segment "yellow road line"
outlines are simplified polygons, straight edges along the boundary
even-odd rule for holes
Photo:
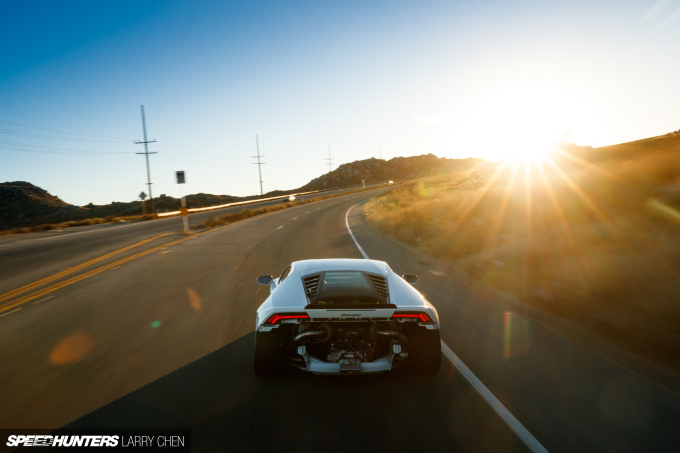
[[[149,249],[131,256],[92,270],[64,281],[52,285],[22,297],[13,301],[11,301],[0,307],[0,312],[2,312],[49,293],[100,273],[112,268],[146,255],[187,240],[225,227],[231,225],[229,224],[200,233]]]
[[[0,295],[0,302],[4,301],[12,297],[30,290],[70,274],[91,265],[111,257],[159,238],[172,234],[172,232],[156,236],[150,238],[99,257],[71,268],[65,270],[22,287],[8,292],[4,294]]]

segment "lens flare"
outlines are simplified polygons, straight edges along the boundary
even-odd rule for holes
[[[49,355],[50,362],[57,365],[61,365],[78,362],[90,354],[94,346],[94,340],[88,335],[80,333],[82,334],[76,334],[63,340],[53,348]]]
[[[197,310],[197,311],[201,309],[201,299],[199,295],[192,288],[188,288],[188,294],[190,302],[190,305],[194,308],[192,309]]]

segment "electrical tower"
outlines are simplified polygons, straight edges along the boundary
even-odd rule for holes
[[[141,110],[143,127],[144,141],[135,141],[134,144],[144,144],[145,152],[135,154],[144,154],[146,157],[146,161],[148,185],[149,194],[150,202],[150,206],[151,214],[155,214],[155,212],[151,184],[152,186],[150,175],[149,154],[156,154],[156,152],[148,152],[148,144],[151,143],[156,142],[156,140],[147,140],[144,105],[141,105]]]
[[[328,159],[325,159],[328,161],[329,169],[329,179],[330,181],[329,188],[332,188],[332,174],[331,176],[332,170],[332,161],[330,149],[330,144],[328,144],[328,155],[329,155]]]
[[[252,156],[253,158],[257,158],[257,162],[253,164],[259,165],[258,166],[259,176],[259,180],[261,192],[261,197],[263,197],[263,184],[261,170],[261,166],[265,162],[261,162],[260,159],[261,157],[265,157],[264,155],[260,155],[259,146],[259,139],[257,133],[256,136],[256,144],[257,154],[256,156]]]

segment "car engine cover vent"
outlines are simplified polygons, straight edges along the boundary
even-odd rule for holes
[[[305,291],[307,297],[311,297],[315,296],[318,292],[320,279],[320,275],[319,274],[315,275],[309,276],[303,279]]]
[[[379,295],[386,297],[388,296],[388,292],[387,281],[385,277],[373,275],[368,275],[368,276],[376,290]]]

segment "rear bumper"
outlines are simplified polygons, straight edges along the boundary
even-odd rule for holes
[[[307,371],[317,374],[366,374],[383,372],[392,370],[392,365],[393,353],[388,356],[371,362],[364,362],[360,364],[361,368],[360,370],[352,371],[345,369],[341,369],[341,365],[338,363],[332,363],[324,362],[308,355],[305,357],[307,366]]]

